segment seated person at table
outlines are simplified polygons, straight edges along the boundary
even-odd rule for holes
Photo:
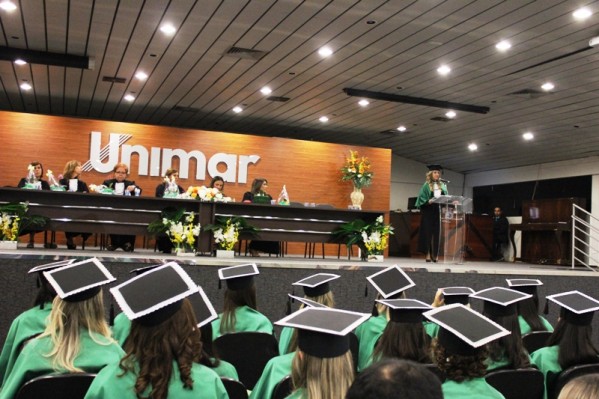
[[[172,251],[173,245],[169,237],[164,234],[156,235],[156,244],[158,250],[164,253],[171,253]],[[157,186],[155,192],[155,196],[159,198],[163,198],[168,189],[171,184],[175,185],[179,195],[185,192],[185,191],[180,185],[176,185],[176,183],[170,183],[165,181]],[[170,168],[166,170],[165,176],[165,180],[174,178],[176,180],[178,177],[178,173],[177,169]]]
[[[245,193],[241,202],[257,202],[256,197],[265,198],[269,204],[272,198],[265,190],[268,185],[266,178],[255,178],[252,183],[251,191]],[[279,246],[279,242],[275,241],[268,241],[252,240],[249,245],[251,256],[258,257],[260,252],[272,254],[279,254],[280,249]]]
[[[224,399],[229,397],[218,375],[211,369],[198,362],[202,355],[201,331],[197,328],[198,323],[190,298],[199,292],[199,288],[178,264],[171,262],[133,278],[111,289],[119,305],[131,323],[131,331],[124,345],[125,355],[99,372],[89,388],[85,398],[90,399],[136,399],[141,398],[164,399],[170,398],[183,399]]]
[[[96,373],[106,365],[116,363],[125,354],[116,341],[112,339],[109,327],[106,321],[102,290],[102,286],[115,280],[108,270],[95,258],[87,260],[44,272],[45,276],[58,294],[53,301],[46,329],[43,333],[26,344],[11,370],[7,370],[7,377],[0,393],[0,399],[9,399],[15,397],[20,387],[32,376],[56,373],[72,373],[85,372]]]
[[[214,188],[218,189],[224,196],[224,187],[225,183],[223,178],[220,176],[214,176],[211,181],[210,184],[210,188]]]
[[[67,191],[74,192],[86,193],[89,191],[86,183],[80,179],[82,170],[80,161],[72,160],[66,163],[63,173],[63,177],[58,183],[66,187]],[[76,246],[74,243],[73,238],[82,235],[82,242],[83,244],[92,233],[64,232],[67,240],[67,248],[71,250],[75,250]]]
[[[239,332],[261,332],[272,334],[274,329],[272,324],[268,318],[257,310],[256,287],[255,288],[254,276],[259,274],[258,267],[254,264],[246,264],[244,265],[234,266],[223,268],[218,270],[220,281],[225,280],[227,287],[225,291],[224,306],[223,312],[219,314],[219,318],[212,322],[213,334],[213,340],[224,334]]]
[[[141,189],[135,185],[134,181],[125,180],[127,179],[129,167],[123,163],[117,163],[113,169],[114,174],[114,178],[106,180],[102,184],[114,190],[114,195],[135,195],[134,192],[136,188]],[[120,248],[127,252],[133,252],[135,241],[135,235],[124,235],[110,234],[110,245],[106,246],[110,252]]]
[[[28,165],[33,168],[27,177],[21,178],[18,184],[17,188],[24,188],[28,184],[32,184],[39,189],[46,190],[50,190],[50,187],[47,181],[43,180],[43,166],[39,161],[34,161]],[[20,235],[29,234],[29,241],[26,248],[34,248],[34,235],[43,230],[28,230],[30,229],[21,231]]]

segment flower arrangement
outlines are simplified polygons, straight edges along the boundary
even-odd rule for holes
[[[361,189],[370,185],[373,177],[373,172],[370,170],[371,166],[370,161],[365,157],[360,157],[357,151],[350,150],[349,154],[346,158],[346,162],[341,169],[342,175],[341,181],[351,181],[355,188]]]
[[[249,236],[256,236],[258,229],[250,225],[243,217],[217,217],[215,224],[208,225],[204,227],[204,231],[212,231],[217,248],[221,250],[232,250],[238,241],[240,233]]]
[[[25,189],[34,189],[38,190],[41,189],[41,181],[38,180],[35,175],[35,167],[31,164],[29,164],[27,168],[28,170],[27,176],[25,181],[25,185],[22,187]]]
[[[201,227],[200,223],[195,223],[196,216],[194,212],[186,212],[184,208],[177,209],[171,208],[167,208],[161,212],[161,218],[151,223],[148,227],[148,232],[156,234],[163,233],[167,235],[177,251],[183,248],[188,249],[193,248],[196,241],[196,237],[199,236]]]
[[[393,227],[384,223],[383,217],[381,214],[375,221],[369,224],[361,219],[357,219],[351,222],[345,224],[333,231],[333,235],[338,242],[344,242],[348,248],[355,244],[359,246],[362,251],[362,259],[365,260],[368,256],[375,255],[381,255],[388,245],[388,236],[393,234]]]
[[[166,177],[164,178],[164,182],[166,186],[164,191],[163,198],[177,198],[179,195],[179,188],[177,184],[175,175],[171,175],[171,177]]]
[[[48,169],[46,173],[51,190],[56,191],[65,191],[66,189],[64,186],[60,185],[54,176],[52,170]],[[59,179],[63,178],[59,174]]]
[[[28,215],[28,203],[10,203],[0,206],[0,241],[16,241],[21,231],[26,228],[34,226],[43,227],[47,222],[47,218],[40,216],[32,215]]]
[[[190,186],[186,192],[179,197],[184,198],[198,199],[202,201],[213,202],[230,202],[231,198],[223,195],[221,191],[216,188],[211,188],[203,186]]]

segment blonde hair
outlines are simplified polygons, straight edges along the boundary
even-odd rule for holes
[[[426,181],[429,185],[430,190],[433,191],[434,189],[433,184],[438,181],[434,181],[433,178],[433,174],[434,170],[430,170],[426,175]]]
[[[38,338],[50,337],[53,349],[44,356],[52,358],[53,368],[57,371],[80,372],[84,371],[73,364],[81,349],[80,331],[83,327],[89,332],[90,336],[96,343],[107,346],[115,342],[111,337],[111,331],[105,319],[102,290],[96,295],[89,299],[78,302],[68,302],[56,296],[54,300],[46,329]]]
[[[66,179],[71,179],[75,170],[78,166],[82,166],[80,162],[76,160],[71,160],[66,163],[63,173],[63,177]]]
[[[295,355],[292,364],[292,379],[294,391],[301,389],[304,390],[303,398],[310,399],[335,399],[344,398],[355,377],[351,352],[349,350],[344,354],[340,356],[332,358],[321,358],[309,355],[298,350]]]
[[[305,295],[304,298],[310,299],[314,301],[324,305],[330,308],[335,308],[335,303],[334,296],[332,291],[328,291],[328,292],[320,296],[312,297]],[[290,353],[297,350],[297,333],[298,335],[297,329],[293,329],[292,335],[291,335],[287,349],[286,353]],[[305,305],[301,304],[300,309],[305,307]]]
[[[560,392],[558,399],[593,399],[599,397],[599,374],[588,374],[576,378],[567,383]]]

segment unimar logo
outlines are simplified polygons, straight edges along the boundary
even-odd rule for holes
[[[138,160],[138,176],[163,176],[166,170],[172,167],[174,157],[179,159],[179,179],[189,179],[190,160],[194,158],[196,166],[195,180],[206,180],[206,174],[212,177],[220,174],[226,182],[247,183],[248,169],[251,165],[255,165],[261,158],[257,155],[242,155],[222,153],[216,153],[207,159],[205,154],[199,150],[186,151],[182,149],[152,147],[148,150],[145,146],[124,144],[134,136],[128,134],[110,133],[108,146],[101,147],[102,132],[91,131],[89,160],[81,167],[85,172],[94,170],[103,173],[111,172],[117,163],[122,162],[128,165],[132,171],[131,156],[136,153]]]

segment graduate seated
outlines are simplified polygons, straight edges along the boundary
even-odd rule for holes
[[[539,304],[538,287],[544,284],[539,279],[506,279],[508,286],[512,289],[531,295],[532,297],[517,302],[517,309],[521,335],[523,336],[531,332],[540,331],[547,331],[551,332],[554,330],[552,325],[542,316],[539,313]]]
[[[228,396],[219,376],[211,369],[198,363],[202,354],[201,336],[194,310],[189,298],[199,293],[201,298],[206,298],[203,293],[182,268],[172,261],[131,279],[110,290],[125,314],[131,321],[131,331],[124,344],[125,356],[100,371],[91,385],[86,396],[87,399],[136,399],[141,397],[156,399],[176,398],[181,399],[224,399]],[[205,303],[202,315],[214,316],[209,305]]]
[[[102,286],[116,280],[98,259],[93,258],[44,272],[45,276],[58,295],[53,301],[47,327],[43,333],[26,344],[11,370],[6,370],[7,377],[0,393],[0,399],[13,399],[21,386],[32,377],[46,374],[61,373],[97,372],[105,366],[118,361],[124,353],[118,344],[112,339],[108,324],[105,319]]]
[[[474,293],[473,289],[469,287],[446,287],[444,288],[439,288],[436,293],[434,300],[431,306],[435,308],[446,305],[458,303],[469,307],[470,295]],[[431,338],[436,338],[439,330],[439,326],[432,322],[425,322],[424,326],[427,333]]]

